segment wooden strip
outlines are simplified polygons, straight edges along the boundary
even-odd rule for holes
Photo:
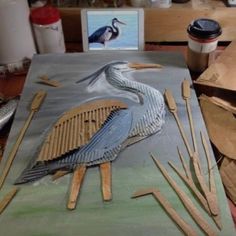
[[[151,156],[153,159],[156,165],[160,170],[163,175],[166,179],[177,194],[185,207],[194,220],[205,233],[212,236],[217,234],[211,227],[206,220],[202,217],[200,212],[198,210],[194,205],[188,196],[185,194],[171,177],[166,170],[155,157],[151,154]]]
[[[69,145],[68,149],[71,150],[72,150],[77,146],[75,145],[74,144],[74,139],[76,135],[77,130],[75,130],[75,121],[76,117],[72,117],[70,120],[69,135],[70,133],[69,138]]]
[[[181,162],[187,178],[189,179],[192,178],[191,175],[189,168],[188,168],[183,156],[182,153],[181,153],[179,148],[177,147],[178,156],[179,156]]]
[[[65,141],[66,139],[65,145],[65,149],[63,150],[63,154],[64,154],[69,151],[70,151],[70,143],[71,139],[70,141],[71,138],[69,138],[73,135],[71,134],[70,133],[71,119],[69,119],[66,124],[66,128]]]
[[[190,126],[191,134],[193,142],[194,151],[198,153],[197,143],[196,138],[194,126],[192,115],[190,104],[191,93],[190,90],[190,85],[189,81],[185,79],[182,84],[182,96],[185,101],[186,105],[187,112]]]
[[[218,215],[217,205],[216,204],[214,199],[214,195],[213,193],[209,191],[208,186],[206,184],[205,180],[198,167],[197,154],[195,153],[194,152],[192,160],[195,173],[198,180],[200,186],[207,200],[210,210],[213,215]]]
[[[0,178],[0,189],[1,189],[9,172],[10,169],[18,150],[20,145],[29,126],[32,120],[35,113],[36,112],[38,111],[42,103],[46,96],[46,92],[42,91],[38,91],[35,95],[32,102],[31,103],[31,111],[24,125],[20,131],[19,135],[7,159],[7,161],[2,174]]]
[[[214,212],[217,213],[215,217],[214,215],[213,217],[219,229],[222,229],[222,224],[221,219],[219,206],[217,196],[215,181],[213,172],[212,167],[211,159],[209,150],[208,145],[205,138],[203,133],[201,132],[200,131],[201,138],[205,153],[208,165],[209,179],[210,187],[210,191],[212,195],[212,197],[211,201],[215,202],[214,203],[214,208],[215,206]]]
[[[100,169],[101,177],[101,183],[103,199],[104,201],[108,201],[112,200],[111,181],[111,162],[106,162],[99,165]]]
[[[46,139],[46,141],[44,143],[42,151],[42,161],[46,161],[51,158],[49,156],[48,154],[50,153],[48,153],[49,151],[50,141],[50,136],[51,138],[50,134]]]
[[[192,157],[192,153],[193,154],[191,149],[186,135],[182,124],[179,118],[177,113],[175,113],[177,112],[173,113],[175,119],[180,132],[181,136],[183,140],[187,150],[190,157]]]
[[[82,113],[80,118],[82,119],[79,121],[81,133],[83,135],[80,136],[81,140],[80,142],[80,146],[83,145],[84,145],[85,141],[85,126],[84,128],[85,115],[86,114]]]
[[[38,82],[40,82],[47,85],[55,87],[60,87],[61,85],[58,81],[52,80],[49,79],[47,75],[44,75],[39,77],[40,81]]]
[[[63,123],[59,125],[58,128],[58,140],[57,145],[56,156],[60,156],[60,152],[61,146],[63,135],[63,126],[64,124]]]
[[[91,111],[89,111],[88,114],[88,134],[90,140],[92,136],[92,124]]]
[[[92,116],[91,114],[92,128],[92,136],[99,130],[97,129],[96,128],[96,117],[95,116],[96,110],[95,110],[91,111]]]
[[[78,147],[77,145],[77,141],[79,133],[77,120],[77,116],[74,116],[73,119],[71,129],[74,129],[72,130],[71,131],[73,135],[71,136],[72,140],[71,139],[72,145],[71,149],[74,149]]]
[[[80,166],[76,168],[73,174],[73,177],[71,183],[70,194],[67,206],[68,209],[72,210],[76,208],[76,205],[80,190],[84,177],[84,176],[86,172],[86,166],[84,165],[80,165]]]
[[[57,150],[59,135],[59,128],[57,124],[55,127],[55,137],[53,141],[53,145],[52,156],[54,159],[57,155]]]
[[[162,206],[167,213],[172,219],[180,228],[184,233],[187,236],[197,236],[197,234],[191,225],[190,225],[186,222],[184,220],[176,211],[170,203],[161,193],[157,188],[154,189],[140,190],[134,193],[132,197],[133,198],[144,196],[148,194],[152,194],[155,198]]]
[[[171,91],[170,90],[166,90],[164,94],[168,107],[170,111],[173,115],[175,119],[180,132],[181,136],[183,140],[189,155],[191,157],[193,152],[192,151],[188,142],[187,137],[184,130],[181,122],[178,116],[177,112],[177,108],[176,103]]]
[[[66,139],[67,125],[67,121],[64,121],[61,126],[60,128],[61,136],[60,135],[61,139],[61,142],[59,144],[60,147],[58,152],[58,156],[61,156],[64,152],[64,151],[66,148],[66,144],[67,140]]]
[[[14,187],[11,191],[7,193],[1,201],[0,204],[0,216],[2,213],[8,205],[19,190],[19,188]]]
[[[179,176],[191,190],[195,195],[203,207],[207,212],[210,216],[211,214],[211,212],[209,208],[208,204],[206,200],[196,187],[192,179],[186,178],[186,176],[185,176],[177,169],[173,163],[169,162],[169,164],[175,171]]]

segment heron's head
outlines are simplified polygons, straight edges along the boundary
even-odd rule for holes
[[[101,74],[107,70],[108,68],[112,66],[112,67],[116,67],[116,65],[118,70],[118,67],[124,65],[128,65],[128,62],[126,61],[113,61],[109,63],[99,69],[93,73],[76,82],[77,83],[78,83],[89,80],[90,78],[89,85],[93,84],[99,79]]]
[[[121,21],[116,18],[113,18],[112,20],[112,24],[116,24],[115,23],[126,25],[127,24]]]

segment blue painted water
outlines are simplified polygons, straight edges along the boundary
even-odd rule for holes
[[[108,42],[105,49],[109,50],[110,49],[124,49],[137,50],[138,48],[138,34],[139,36],[138,12],[136,11],[108,11],[110,12],[102,11],[104,12],[97,11],[95,14],[92,10],[92,12],[88,12],[88,34],[89,36],[94,32],[101,27],[106,26],[111,26],[112,19],[116,17],[119,21],[123,22],[127,25],[119,25],[119,26],[121,30],[121,35],[116,39],[112,40]],[[104,49],[104,45],[97,43],[90,43],[89,45],[89,49],[92,50]]]

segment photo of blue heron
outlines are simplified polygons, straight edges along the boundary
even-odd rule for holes
[[[139,26],[138,12],[130,10],[130,11],[87,11],[88,27],[88,36],[89,50],[118,50],[116,49],[125,50],[138,50]]]

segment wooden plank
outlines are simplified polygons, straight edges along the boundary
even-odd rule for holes
[[[203,17],[213,19],[219,22],[222,28],[223,32],[219,39],[221,41],[231,41],[236,39],[236,30],[234,22],[236,21],[236,16],[234,8],[230,8],[224,7],[223,3],[218,3],[218,1],[209,1],[212,3],[205,6],[204,8],[204,4],[197,6],[198,4],[194,3],[194,4],[189,3],[185,4],[175,4],[170,8],[166,9],[154,8],[144,8],[145,16],[144,29],[145,42],[179,42],[188,40],[187,32],[186,31],[187,27],[192,20]],[[80,8],[60,8],[61,15],[63,28],[66,43],[82,43],[81,22]]]

